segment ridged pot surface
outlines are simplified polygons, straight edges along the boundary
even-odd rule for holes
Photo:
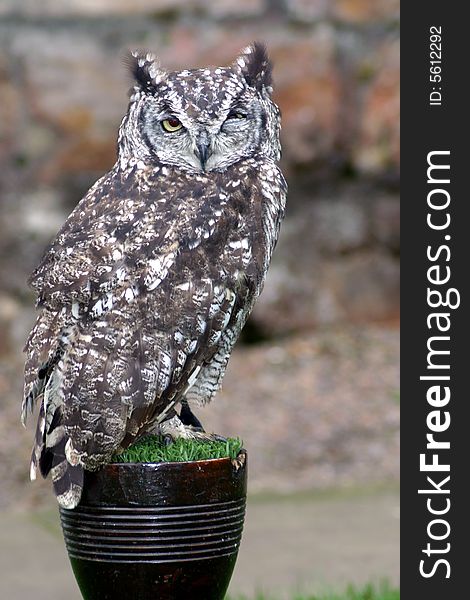
[[[86,473],[83,498],[75,510],[59,509],[64,537],[75,577],[85,600],[137,600],[158,599],[221,600],[226,592],[236,560],[244,521],[246,493],[246,454],[243,450],[235,461],[224,459],[178,463],[138,464],[121,463],[108,465],[96,473]]]

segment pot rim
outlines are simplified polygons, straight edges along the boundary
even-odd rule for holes
[[[235,460],[228,457],[198,461],[185,461],[158,463],[110,463],[98,471],[85,473],[85,483],[81,506],[97,507],[116,506],[152,507],[165,506],[190,506],[202,504],[222,504],[246,497],[247,473],[247,454],[245,450],[239,452]]]

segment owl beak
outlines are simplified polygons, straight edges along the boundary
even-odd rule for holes
[[[205,168],[207,161],[212,154],[212,151],[210,141],[207,136],[200,136],[196,143],[196,148],[195,153],[200,161],[202,170],[205,171]]]

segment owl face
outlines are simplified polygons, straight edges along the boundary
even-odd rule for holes
[[[153,55],[133,55],[132,69],[137,83],[131,101],[128,114],[121,127],[121,133],[125,125],[125,135],[134,137],[133,152],[139,152],[163,165],[169,165],[191,171],[220,171],[239,161],[260,153],[270,155],[276,160],[279,153],[279,110],[271,99],[271,66],[264,48],[258,44],[246,48],[231,67],[210,69],[186,70],[178,72],[167,73],[158,68]],[[120,149],[129,151],[130,140],[121,135]]]

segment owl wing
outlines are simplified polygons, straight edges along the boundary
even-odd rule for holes
[[[221,193],[216,181],[203,187],[196,182],[162,182],[157,191],[145,193],[134,177],[134,183],[105,180],[103,186],[95,186],[73,212],[32,277],[31,282],[39,295],[41,339],[54,338],[49,344],[54,351],[48,356],[34,357],[38,347],[35,331],[26,346],[31,355],[29,373],[43,361],[48,365],[41,391],[44,398],[45,416],[40,447],[33,454],[46,474],[59,443],[68,464],[94,468],[107,461],[112,453],[128,444],[173,401],[181,396],[193,383],[199,370],[214,356],[221,336],[240,316],[256,285],[257,272],[247,253],[251,253],[251,242],[246,235],[250,209],[249,192],[240,190],[230,196]],[[61,329],[52,315],[62,315]],[[56,324],[48,330],[49,321]]]

